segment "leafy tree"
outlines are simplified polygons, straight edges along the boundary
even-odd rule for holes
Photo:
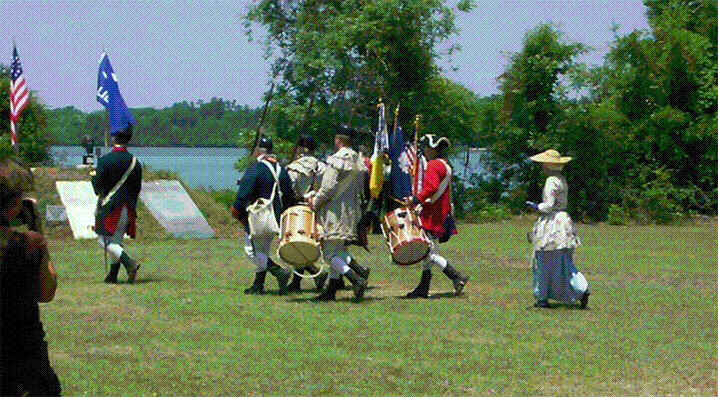
[[[266,44],[268,57],[273,58],[273,75],[279,77],[278,96],[285,96],[297,105],[305,105],[312,96],[316,97],[315,116],[321,125],[328,126],[349,120],[366,125],[374,118],[377,101],[382,98],[392,110],[399,103],[401,107],[402,124],[407,125],[415,114],[431,115],[432,126],[440,127],[456,125],[449,120],[440,120],[438,115],[430,113],[439,107],[436,95],[437,90],[448,89],[445,98],[454,96],[459,92],[437,76],[439,71],[434,61],[438,57],[437,44],[446,40],[457,31],[454,22],[454,11],[438,0],[352,0],[348,1],[262,0],[251,7],[246,17],[247,32],[251,35],[253,22],[267,28]],[[456,8],[466,12],[471,9],[470,1],[461,1]],[[448,49],[449,54],[459,48],[453,45]],[[452,133],[460,133],[454,129],[448,129]]]
[[[530,151],[543,150],[545,146],[559,143],[559,131],[557,123],[561,120],[561,77],[568,74],[576,57],[588,50],[582,43],[561,43],[562,33],[553,28],[550,24],[542,24],[525,35],[522,51],[511,56],[511,64],[501,77],[501,90],[506,114],[509,118],[508,126],[500,140],[504,140],[495,149],[495,153],[503,159],[514,162]]]

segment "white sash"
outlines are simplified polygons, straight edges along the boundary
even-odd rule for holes
[[[434,195],[430,198],[425,201],[429,203],[434,203],[441,197],[448,187],[450,182],[452,173],[452,169],[444,159],[439,158],[440,161],[445,165],[446,169],[446,174],[440,183],[437,190]]]
[[[124,183],[135,166],[137,161],[133,155],[132,160],[130,165],[121,178],[113,187],[103,199],[100,206],[105,206],[111,198]]]

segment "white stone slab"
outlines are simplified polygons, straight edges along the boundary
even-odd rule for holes
[[[193,238],[214,238],[215,233],[179,181],[175,180],[157,180],[155,181],[143,181],[140,196],[144,204],[152,214],[171,236],[188,239]]]
[[[46,220],[54,222],[63,222],[68,220],[67,214],[65,210],[65,205],[46,205]]]
[[[97,201],[97,197],[94,193],[90,181],[56,181],[56,187],[66,211],[69,222],[75,239],[90,238],[98,237],[92,229],[95,221],[94,217],[94,213]]]

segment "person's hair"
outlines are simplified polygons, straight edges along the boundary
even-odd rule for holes
[[[2,156],[0,159],[0,206],[5,206],[18,197],[22,196],[23,192],[34,190],[34,178],[29,166],[23,162],[19,160]]]
[[[352,141],[352,139],[350,136],[341,134],[337,134],[336,137],[341,141],[343,145],[348,146],[350,146]]]
[[[303,146],[299,145],[296,149],[296,155],[304,155],[311,152],[310,151],[308,148],[307,148]]]

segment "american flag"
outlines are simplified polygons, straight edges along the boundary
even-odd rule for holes
[[[13,51],[13,60],[11,65],[10,82],[10,108],[11,134],[10,136],[12,145],[15,146],[18,144],[18,134],[17,121],[20,113],[26,105],[29,98],[29,93],[26,84],[16,47],[14,44]]]
[[[422,181],[423,183],[424,170],[426,166],[426,160],[423,156],[419,156],[417,161],[417,153],[415,152],[414,143],[412,142],[406,142],[406,153],[409,159],[410,163],[412,167],[412,194],[417,196],[421,189]],[[416,165],[416,169],[414,169],[414,165]]]

